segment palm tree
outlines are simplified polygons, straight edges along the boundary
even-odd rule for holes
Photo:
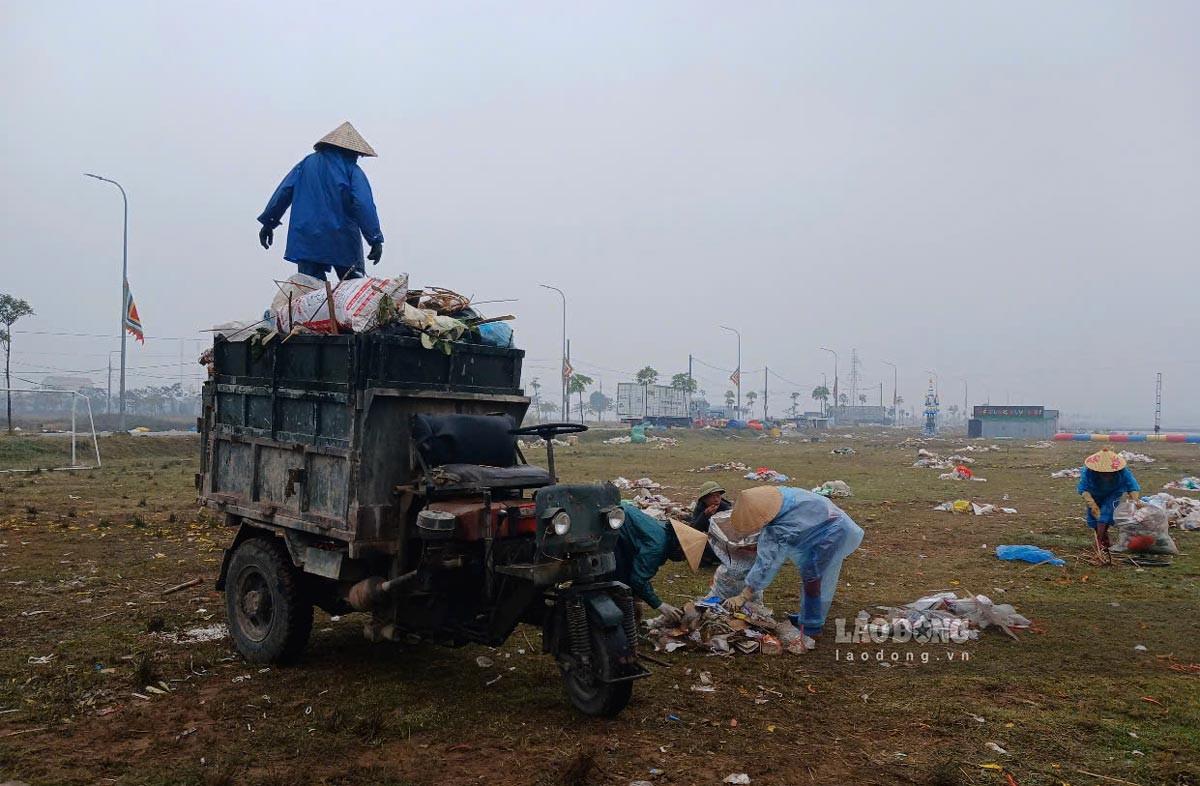
[[[736,397],[734,392],[731,390],[727,390],[724,395],[724,398],[727,409],[731,411],[734,405]]]
[[[823,385],[815,387],[811,394],[812,400],[820,401],[822,405],[822,412],[828,413],[828,401],[831,395],[829,388]]]
[[[650,366],[646,366],[638,372],[635,377],[635,381],[639,384],[644,385],[653,385],[657,382],[659,375],[657,371]]]
[[[568,395],[572,393],[578,394],[579,400],[578,406],[580,415],[581,422],[583,419],[584,406],[582,396],[588,387],[592,385],[594,381],[591,377],[579,373],[575,373],[569,378],[568,385]]]
[[[797,391],[793,391],[790,395],[790,397],[792,404],[789,411],[792,417],[799,417],[798,400],[801,394]]]
[[[535,414],[538,414],[538,420],[540,423],[540,392],[541,384],[538,378],[533,378],[530,383],[530,386],[534,393],[533,400]]]
[[[746,397],[747,402],[746,411],[752,414],[753,406],[758,396],[758,395],[754,390],[747,392]]]

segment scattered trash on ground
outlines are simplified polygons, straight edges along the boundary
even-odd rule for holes
[[[1170,482],[1164,485],[1163,489],[1182,490],[1200,490],[1200,478],[1193,476],[1184,477],[1177,481]]]
[[[228,630],[224,623],[190,629],[180,633],[172,632],[164,632],[152,634],[163,640],[180,645],[185,645],[223,640],[228,636]]]
[[[749,472],[743,476],[745,479],[763,482],[768,482],[781,483],[786,482],[790,479],[787,475],[765,467],[761,467],[756,470]]]
[[[518,440],[518,447],[523,450],[530,449],[541,449],[546,447],[546,440],[539,438],[535,438],[531,440]],[[578,445],[578,436],[573,435],[567,435],[562,439],[552,438],[551,443],[554,447],[572,447]]]
[[[1077,479],[1081,477],[1081,468],[1076,467],[1074,468],[1069,468],[1054,472],[1049,476],[1052,478],[1072,478]]]
[[[642,440],[636,440],[630,436],[620,436],[611,438],[604,440],[604,444],[610,444],[651,443],[658,443],[663,446],[674,446],[678,444],[678,440],[674,438],[646,435]]]
[[[774,620],[772,610],[758,603],[747,603],[740,612],[732,613],[722,607],[718,595],[698,601],[685,603],[682,618],[676,627],[668,627],[669,622],[661,616],[645,621],[656,651],[670,652],[684,647],[720,654],[761,654],[765,655],[802,654],[815,647],[815,640],[804,635],[786,618],[780,621]]]
[[[702,473],[727,471],[748,472],[751,468],[747,465],[740,462],[727,462],[723,463],[709,465],[697,469],[689,470],[692,472],[698,472]]]
[[[852,456],[857,454],[857,451],[849,447],[839,447],[830,451],[831,455],[841,455]]]
[[[852,492],[849,485],[843,481],[838,480],[824,482],[822,485],[811,489],[812,493],[831,498],[844,498],[852,496]]]
[[[611,482],[620,490],[627,491],[637,489],[643,489],[654,490],[661,489],[662,485],[649,478],[644,477],[635,481],[631,481],[623,477],[618,477]]]
[[[483,668],[492,668],[495,664],[491,658],[481,655],[476,657],[475,661],[478,667]]]
[[[1183,496],[1174,496],[1161,492],[1141,499],[1145,503],[1166,510],[1169,524],[1178,526],[1182,529],[1189,530],[1200,529],[1200,499]]]
[[[723,779],[723,783],[728,784],[734,784],[740,786],[751,784],[751,780],[747,773],[733,773],[728,775]]]
[[[998,506],[993,504],[976,502],[962,499],[944,502],[934,507],[934,510],[958,513],[968,513],[979,516],[997,513],[1014,514],[1018,512],[1016,508]]]
[[[1118,454],[1121,458],[1125,459],[1127,463],[1154,463],[1155,459],[1144,454],[1136,453],[1129,451],[1120,451]]]
[[[995,552],[998,559],[1006,561],[1023,561],[1038,564],[1046,564],[1058,566],[1065,565],[1066,562],[1049,551],[1032,545],[1001,545],[996,547]]]
[[[973,472],[964,465],[958,465],[952,472],[939,475],[939,480],[966,480],[980,482],[986,482],[986,479],[974,476]]]
[[[1018,641],[1013,629],[1029,629],[1031,621],[1017,613],[1010,604],[994,604],[988,596],[980,595],[960,599],[954,592],[939,592],[900,607],[876,607],[884,613],[872,615],[865,611],[858,613],[857,624],[868,622],[868,631],[890,636],[898,625],[902,625],[914,635],[927,634],[939,629],[947,632],[951,636],[968,634],[964,638],[977,638],[979,630],[994,626]],[[961,629],[965,623],[967,630]]]

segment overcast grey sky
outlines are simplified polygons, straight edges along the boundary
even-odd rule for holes
[[[349,118],[380,155],[362,163],[374,189],[387,245],[378,273],[408,272],[416,285],[442,285],[485,299],[518,298],[489,312],[512,312],[531,375],[556,388],[560,324],[559,299],[538,282],[567,291],[574,366],[611,386],[648,363],[667,375],[685,370],[689,352],[722,369],[734,367],[735,340],[719,324],[743,330],[743,370],[771,368],[808,391],[833,369],[824,345],[841,352],[843,387],[851,348],[859,349],[866,383],[892,382],[885,359],[899,364],[901,395],[913,403],[923,392],[927,368],[939,371],[945,402],[961,402],[966,378],[972,401],[1042,404],[1144,427],[1152,421],[1155,371],[1165,372],[1165,425],[1200,425],[1195,282],[1200,175],[1200,5],[1192,2],[600,3],[37,3],[0,0],[0,170],[5,194],[0,219],[0,290],[28,299],[39,313],[18,326],[27,331],[108,334],[110,339],[19,334],[14,364],[30,380],[51,369],[90,370],[105,366],[120,310],[120,196],[113,187],[81,176],[92,171],[123,182],[131,201],[130,280],[149,338],[145,347],[131,343],[131,385],[174,381],[180,343],[153,338],[187,336],[188,377],[203,327],[260,313],[292,265],[257,245],[255,219],[281,177],[325,133]],[[729,387],[725,373],[696,366],[711,399]],[[781,411],[789,386],[772,378],[772,406]]]

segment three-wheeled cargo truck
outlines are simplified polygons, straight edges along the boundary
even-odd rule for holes
[[[204,386],[201,424],[202,462],[197,484],[200,500],[237,530],[222,562],[216,588],[224,591],[229,631],[240,654],[255,664],[295,662],[310,636],[314,605],[332,613],[367,612],[366,635],[373,640],[424,640],[450,646],[502,644],[521,622],[543,628],[543,650],[557,659],[570,701],[584,714],[615,715],[630,701],[632,681],[649,673],[637,659],[634,605],[626,585],[605,578],[614,568],[614,546],[624,518],[617,489],[610,484],[557,483],[552,437],[586,428],[578,424],[548,424],[518,428],[530,402],[520,388],[522,351],[456,342],[450,354],[424,348],[417,338],[380,332],[351,335],[294,335],[287,339],[215,340],[212,377]],[[547,469],[527,464],[516,437],[537,434],[547,442]]]

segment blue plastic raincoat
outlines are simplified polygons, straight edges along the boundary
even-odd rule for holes
[[[1096,472],[1086,467],[1082,467],[1081,475],[1077,488],[1078,493],[1089,492],[1101,510],[1100,520],[1095,518],[1089,507],[1087,511],[1087,523],[1092,529],[1096,528],[1098,521],[1113,524],[1114,510],[1124,493],[1140,491],[1140,487],[1130,470],[1126,467],[1117,472],[1106,473]]]
[[[670,525],[653,518],[628,501],[623,501],[621,505],[625,512],[625,521],[620,530],[615,554],[616,564],[615,578],[629,586],[634,596],[643,600],[652,608],[656,609],[663,603],[650,582],[664,563],[669,560],[683,558],[678,539]]]
[[[270,229],[279,226],[284,213],[291,207],[286,248],[284,258],[292,262],[334,266],[362,270],[364,266],[363,237],[371,244],[384,242],[371,189],[365,174],[357,163],[358,154],[333,146],[323,145],[293,168],[278,186],[258,221]]]
[[[758,592],[770,585],[785,562],[789,560],[799,568],[803,589],[797,624],[802,624],[807,634],[814,635],[821,632],[835,593],[843,559],[859,546],[864,535],[863,530],[829,499],[802,489],[781,487],[783,502],[779,513],[762,528],[759,538],[757,558],[746,579],[746,585]]]

